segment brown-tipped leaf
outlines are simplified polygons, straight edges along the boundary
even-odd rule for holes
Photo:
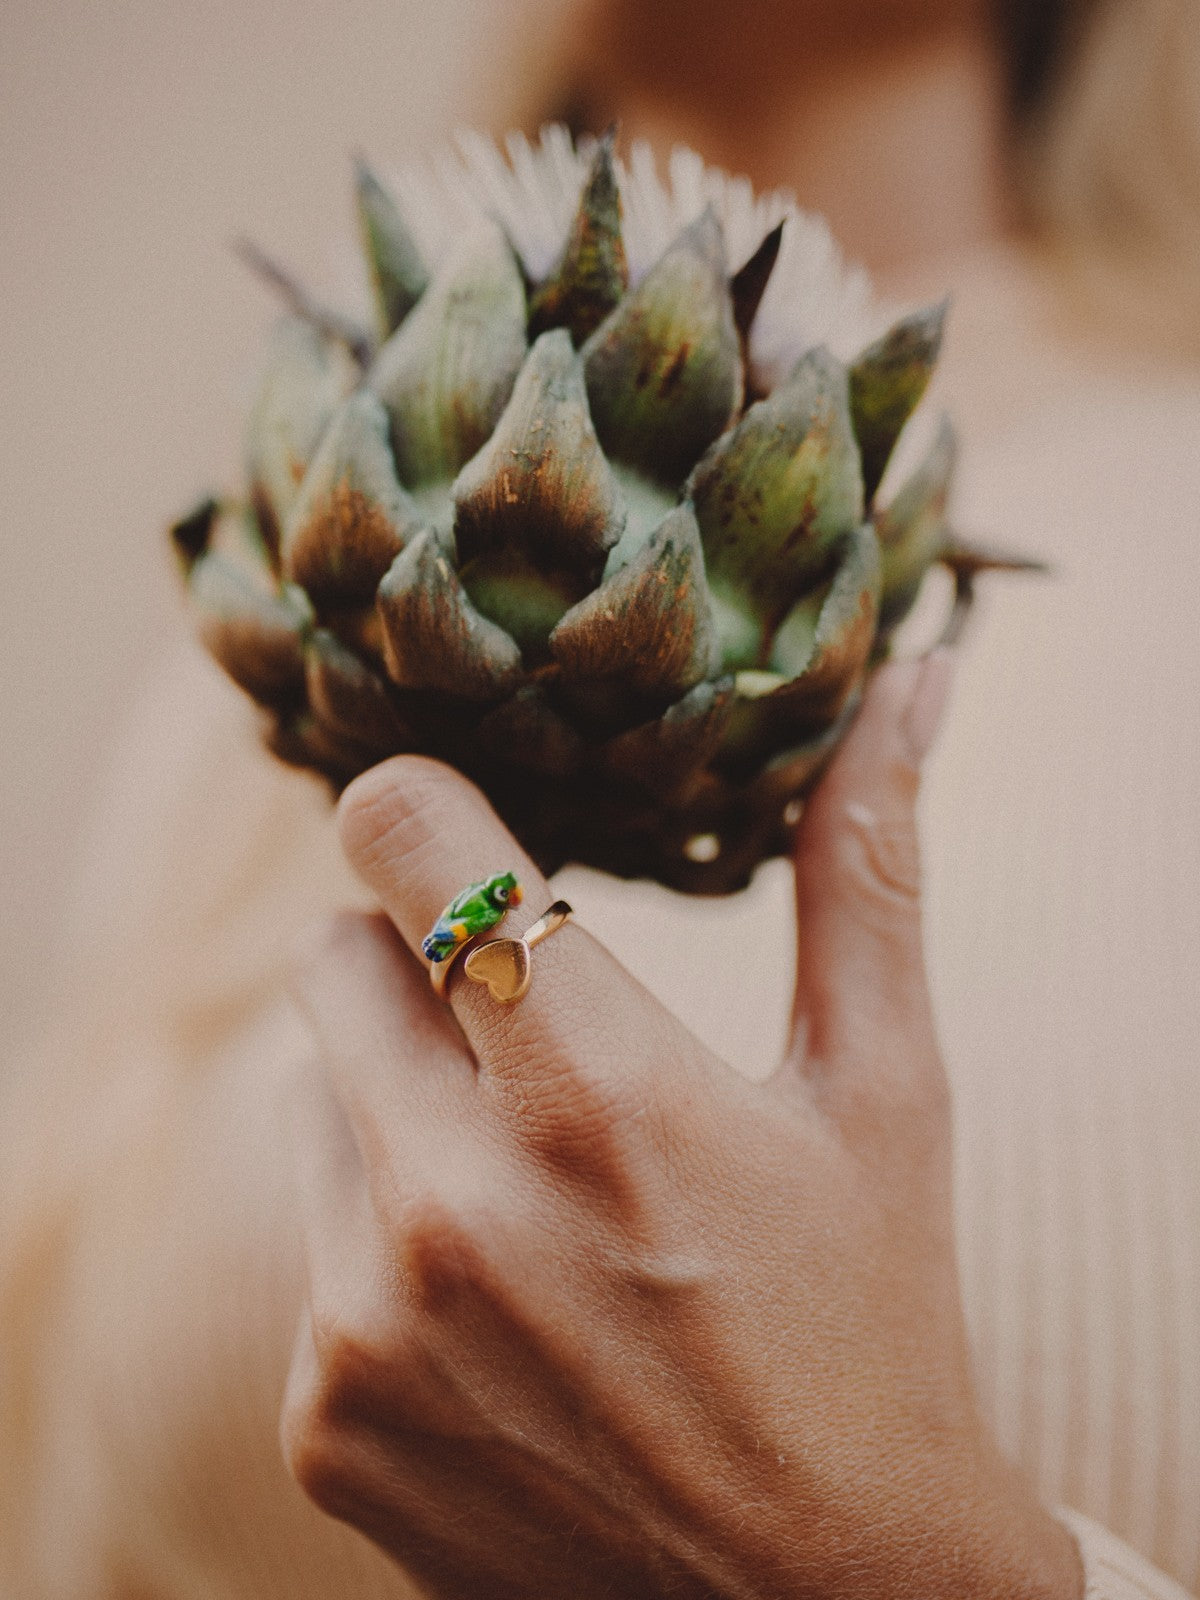
[[[743,393],[743,367],[729,286],[723,237],[715,216],[709,211],[683,233],[589,339],[583,349],[588,394],[597,433],[609,457],[673,488],[680,484],[695,461],[736,415]]]
[[[526,351],[524,283],[511,247],[496,224],[488,224],[477,229],[438,274],[415,309],[381,349],[367,381],[389,411],[398,476],[409,489],[449,481],[489,437],[508,400]]]
[[[365,161],[359,157],[356,161],[356,197],[360,229],[376,302],[378,324],[385,339],[396,330],[420,298],[428,284],[428,277],[415,242],[394,200]]]
[[[200,636],[207,649],[235,682],[262,704],[279,707],[302,696],[304,681],[304,645],[313,618],[303,593],[288,586],[277,594],[257,583],[229,558],[216,554],[204,554],[195,561],[190,574],[189,593],[197,617]]]
[[[363,389],[349,399],[331,421],[307,474],[285,531],[283,553],[284,571],[319,601],[346,606],[371,599],[382,576],[421,522],[417,509],[397,480],[390,444],[387,413],[376,397]]]
[[[890,629],[900,621],[912,605],[929,566],[940,557],[949,540],[946,518],[948,497],[957,455],[956,438],[948,420],[943,416],[935,439],[924,461],[888,506],[877,510],[874,519],[883,557],[883,592],[880,627]]]
[[[565,329],[544,333],[530,352],[494,436],[461,472],[454,486],[456,544],[462,582],[478,601],[486,593],[488,613],[505,623],[510,617],[524,647],[537,650],[561,615],[599,582],[606,556],[624,526],[624,512],[615,479],[598,442],[589,415],[581,365]]]
[[[837,545],[862,521],[863,495],[858,451],[850,421],[846,369],[822,348],[805,357],[788,383],[751,407],[736,428],[714,446],[695,471],[690,486],[703,541],[710,582],[717,598],[726,665],[739,667],[758,665],[781,618],[828,566]]]
[[[902,320],[858,357],[850,370],[850,396],[852,416],[861,451],[865,494],[870,505],[903,427],[924,394],[939,354],[949,304],[948,300]]]
[[[629,281],[622,235],[621,203],[613,157],[614,132],[603,135],[598,145],[562,255],[548,278],[538,287],[531,298],[529,331],[532,338],[550,328],[565,327],[576,345],[581,345],[620,302]]]
[[[715,682],[700,682],[661,716],[617,735],[605,746],[603,757],[606,767],[615,777],[636,785],[655,797],[677,801],[692,789],[696,779],[721,745],[732,702],[734,679],[726,677]]]
[[[433,531],[421,532],[397,558],[380,584],[377,603],[383,627],[385,660],[390,677],[403,688],[435,690],[476,701],[496,700],[517,689],[523,675],[519,647],[504,630],[477,612]]]
[[[709,674],[714,658],[714,633],[707,593],[699,534],[690,505],[676,507],[631,561],[565,615],[550,637],[550,648],[566,679],[582,682],[616,682],[634,694],[653,699],[675,699]]]
[[[305,655],[305,678],[310,708],[320,724],[341,739],[356,743],[379,758],[412,747],[412,736],[395,709],[387,684],[329,631],[318,629],[309,638]]]
[[[300,318],[288,317],[278,323],[273,333],[256,398],[249,419],[246,443],[246,463],[253,504],[269,548],[278,553],[282,533],[317,445],[346,388],[346,371],[331,343]]]

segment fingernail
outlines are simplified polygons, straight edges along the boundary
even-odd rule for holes
[[[938,646],[923,658],[903,720],[903,727],[914,761],[919,764],[925,759],[934,743],[944,715],[954,674],[955,661],[950,647]]]

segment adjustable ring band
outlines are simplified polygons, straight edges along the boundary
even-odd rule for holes
[[[443,961],[432,963],[429,968],[431,985],[436,995],[441,999],[446,1000],[449,971],[459,957],[475,945],[477,936],[456,947]]]
[[[461,944],[445,959],[430,966],[430,980],[435,993],[445,1001],[449,971],[459,955],[465,954],[465,973],[471,980],[487,986],[493,998],[501,1004],[515,1004],[528,992],[532,979],[531,949],[557,931],[572,914],[572,908],[566,901],[558,900],[519,938],[499,938],[486,940],[482,934],[474,936]]]

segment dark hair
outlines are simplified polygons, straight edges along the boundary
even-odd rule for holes
[[[994,27],[1006,65],[1009,106],[1014,121],[1022,125],[1041,110],[1057,81],[1059,71],[1088,13],[1094,8],[1095,0],[990,0]]]

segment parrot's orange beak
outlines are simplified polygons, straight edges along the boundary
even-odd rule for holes
[[[515,884],[509,895],[509,905],[514,906],[518,905],[522,902],[523,896],[523,892],[520,884]]]

